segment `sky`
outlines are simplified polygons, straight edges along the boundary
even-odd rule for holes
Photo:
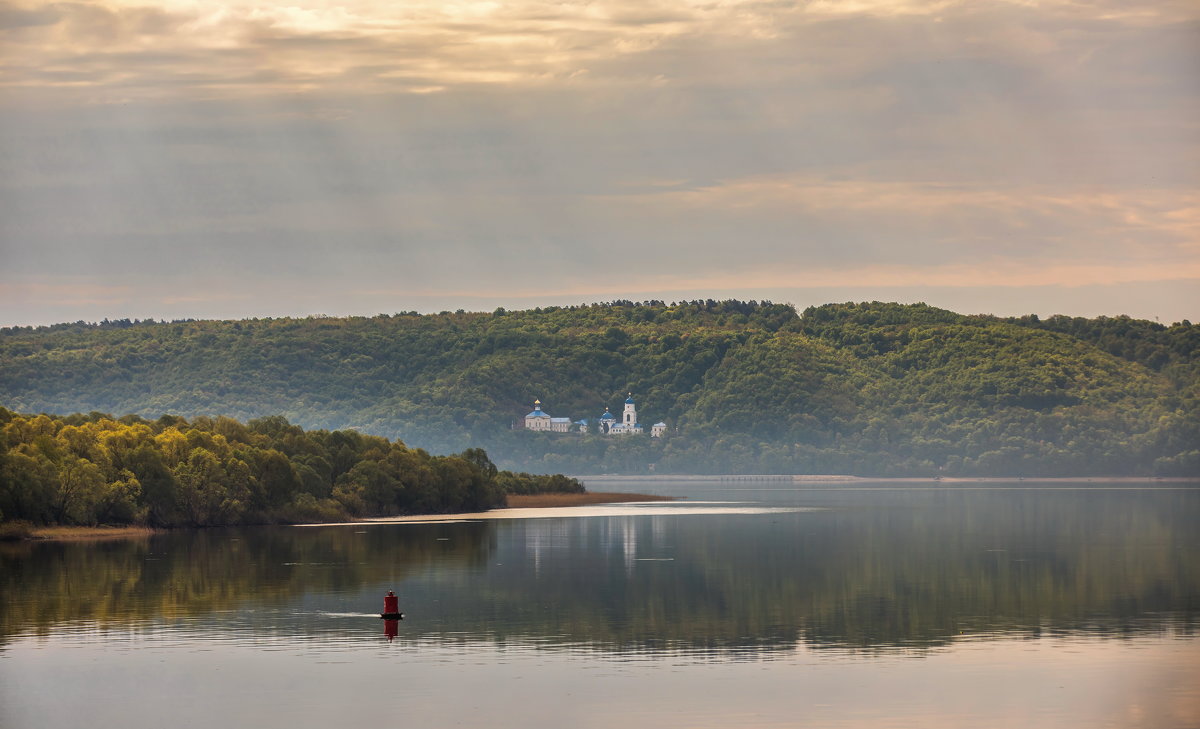
[[[849,300],[922,301],[964,313],[1110,315],[1200,321],[1200,5],[1193,0],[929,0],[597,0],[257,2],[0,0],[0,326],[111,318],[231,318],[521,308],[624,299],[764,298],[804,306]]]

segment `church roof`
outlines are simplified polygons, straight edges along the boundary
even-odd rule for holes
[[[610,411],[606,407],[605,413],[599,418],[602,420],[615,420],[615,416],[612,415]]]
[[[634,401],[631,395],[626,399],[625,403],[628,404],[634,404]]]
[[[551,417],[546,413],[542,411],[540,407],[539,407],[524,417],[528,418],[535,417],[537,418],[546,417]]]
[[[667,423],[659,421],[661,422],[659,422],[655,423],[653,427],[656,427],[660,426],[665,427]]]

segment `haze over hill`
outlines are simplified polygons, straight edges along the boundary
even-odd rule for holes
[[[631,302],[486,313],[400,314],[371,317],[70,324],[0,330],[0,405],[19,412],[215,415],[246,419],[278,413],[307,428],[355,428],[444,454],[482,445],[501,467],[581,473],[708,472],[854,473],[861,475],[1200,475],[1200,328],[1186,321],[1169,326],[1124,317],[1095,319],[967,316],[923,305],[833,304],[798,312],[781,304],[708,300],[675,304]],[[597,418],[606,406],[617,409],[627,392],[633,392],[644,424],[664,420],[670,429],[665,438],[539,433],[512,429],[537,397],[554,416]]]

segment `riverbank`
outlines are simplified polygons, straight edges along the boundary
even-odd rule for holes
[[[163,530],[142,526],[50,526],[33,528],[25,538],[35,540],[81,541],[94,541],[110,539],[123,539],[148,537],[161,532]]]
[[[1194,483],[1200,480],[1195,477],[1166,477],[1144,476],[1106,477],[1093,476],[1055,477],[1020,476],[998,477],[976,477],[968,476],[946,477],[867,477],[849,475],[769,474],[688,474],[682,475],[660,474],[634,475],[603,474],[599,475],[577,475],[571,476],[586,484],[607,484],[649,482],[655,483],[668,482],[785,482],[801,484],[933,483],[952,484],[1000,484],[1029,482],[1036,483],[1092,483],[1115,484],[1176,483]]]
[[[630,493],[606,492],[554,493],[523,495],[508,495],[508,506],[492,511],[503,511],[507,509],[546,509],[608,504],[639,502],[673,501],[676,497]],[[21,533],[6,537],[11,540],[60,541],[97,541],[111,539],[145,538],[166,530],[140,526],[58,526],[36,527],[21,528]],[[400,518],[414,520],[439,520],[477,516],[472,514],[435,514],[431,515],[419,515]],[[374,523],[376,519],[365,519],[362,523]]]
[[[508,495],[508,506],[483,512],[410,515],[383,517],[370,517],[347,522],[298,524],[294,526],[306,527],[399,524],[412,523],[448,523],[452,522],[536,518],[565,517],[589,512],[581,507],[601,507],[612,505],[677,501],[679,497],[619,492],[587,492],[583,493],[553,493],[529,495]],[[578,513],[571,513],[578,508]]]
[[[507,496],[508,508],[553,508],[588,505],[637,502],[673,501],[676,497],[630,493],[604,492],[585,492],[583,493],[551,493],[524,495],[511,494]]]

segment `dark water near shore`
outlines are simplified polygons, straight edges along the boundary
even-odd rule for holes
[[[1200,727],[1200,489],[1194,484],[1165,487],[1076,484],[794,486],[784,483],[675,483],[656,481],[620,489],[688,496],[685,502],[544,512],[540,518],[433,524],[269,528],[173,533],[138,541],[0,545],[0,725],[6,729],[77,727],[243,726],[302,727],[361,725],[519,727],[596,726],[1027,726]],[[396,589],[406,615],[390,641],[377,614],[386,590]]]

